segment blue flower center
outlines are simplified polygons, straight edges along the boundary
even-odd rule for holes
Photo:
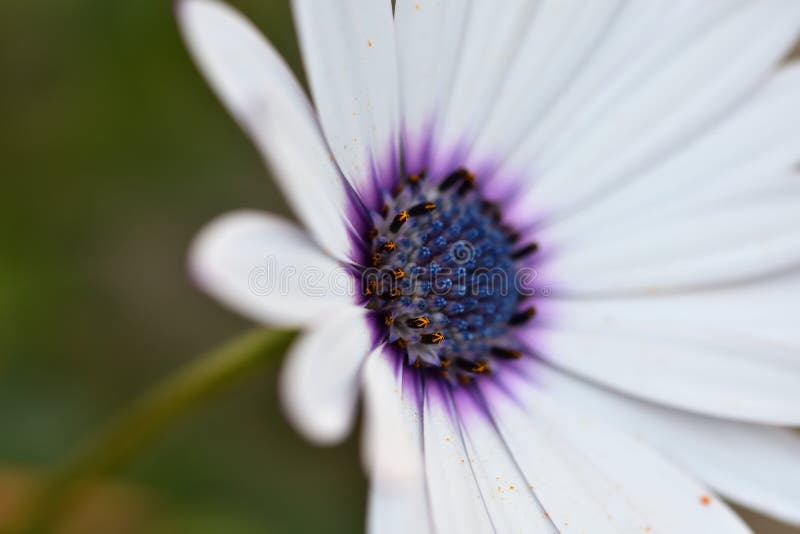
[[[532,306],[524,307],[516,277],[521,259],[538,250],[535,243],[518,243],[520,237],[503,223],[501,213],[495,204],[485,201],[474,186],[475,176],[464,169],[458,169],[436,186],[426,183],[424,175],[407,176],[389,196],[380,212],[373,214],[374,227],[368,235],[371,265],[363,273],[362,289],[367,307],[378,313],[385,340],[405,352],[408,364],[431,369],[462,383],[470,382],[474,376],[491,372],[497,361],[518,358],[522,355],[510,330],[533,317],[535,310]]]

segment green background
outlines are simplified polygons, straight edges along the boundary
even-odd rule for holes
[[[284,203],[251,145],[223,110],[193,66],[180,40],[170,2],[87,0],[4,0],[0,5],[0,170],[3,188],[0,197],[0,375],[0,524],[14,501],[44,471],[147,386],[248,325],[192,288],[186,275],[185,252],[195,231],[217,214],[242,206],[286,213]],[[359,464],[356,439],[334,449],[312,449],[282,419],[276,401],[276,373],[270,370],[183,422],[95,493],[99,505],[83,514],[71,531],[157,533],[358,532],[363,529],[365,485]],[[253,18],[299,73],[299,57],[286,0],[243,0],[232,2]],[[800,531],[761,521],[757,531],[776,534]]]

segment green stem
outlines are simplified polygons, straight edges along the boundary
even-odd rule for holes
[[[295,336],[295,332],[258,329],[244,334],[189,364],[142,396],[74,456],[48,481],[32,503],[15,533],[37,533],[50,532],[60,517],[79,497],[86,482],[101,474],[124,464],[171,423],[187,412],[227,390],[241,379],[255,373],[267,365],[276,362],[286,350]]]

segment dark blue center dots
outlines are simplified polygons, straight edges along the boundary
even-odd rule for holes
[[[517,245],[518,235],[503,224],[501,214],[496,205],[483,200],[474,185],[475,176],[466,170],[458,169],[436,186],[426,183],[424,175],[411,175],[400,181],[379,213],[373,214],[374,227],[368,235],[371,265],[364,270],[362,288],[368,307],[380,315],[385,341],[406,352],[408,365],[435,371],[459,383],[468,383],[477,375],[489,373],[498,360],[516,359],[522,355],[510,333],[535,315],[532,305],[520,310],[523,299],[515,283],[519,260],[537,250],[535,243]]]

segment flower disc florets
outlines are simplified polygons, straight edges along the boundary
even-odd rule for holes
[[[436,369],[449,378],[468,383],[473,376],[490,372],[495,360],[518,359],[521,355],[511,334],[512,327],[523,324],[536,313],[533,307],[520,308],[523,298],[516,283],[519,260],[538,250],[535,243],[518,243],[520,236],[503,223],[501,212],[495,204],[484,200],[474,186],[475,176],[465,169],[458,169],[436,185],[426,183],[424,174],[411,175],[400,181],[379,212],[373,215],[373,227],[367,236],[370,256],[362,277],[362,291],[368,307],[377,313],[387,341],[406,352],[408,363],[415,366]]]

